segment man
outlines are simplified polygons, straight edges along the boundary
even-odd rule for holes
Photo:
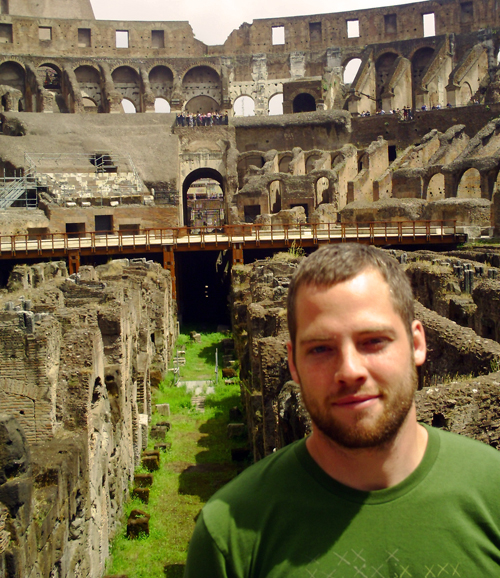
[[[302,397],[312,419],[312,434],[253,465],[209,500],[198,520],[190,547],[185,577],[190,578],[446,578],[500,577],[500,453],[482,443],[417,424],[414,394],[417,384],[416,367],[425,362],[426,349],[423,325],[414,318],[411,288],[404,273],[390,256],[370,246],[341,244],[326,246],[301,262],[288,294],[289,364],[292,377],[301,385]]]

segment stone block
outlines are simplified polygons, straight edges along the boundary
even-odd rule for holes
[[[158,457],[154,456],[144,456],[141,461],[143,467],[149,471],[155,471],[159,469],[160,465],[160,463]]]
[[[154,448],[155,450],[157,449],[164,452],[168,451],[171,449],[172,445],[170,442],[165,442],[167,443],[161,443],[155,444]]]
[[[158,387],[160,384],[163,378],[161,371],[157,370],[151,370],[150,373],[150,378],[151,386],[154,387]]]
[[[245,424],[241,423],[231,423],[227,425],[227,435],[229,439],[237,438],[239,437],[243,437],[246,433],[246,428]]]
[[[151,429],[150,434],[151,438],[155,439],[164,440],[166,434],[169,430],[170,429],[164,426],[153,426]]]
[[[158,427],[163,427],[167,428],[167,431],[169,431],[171,427],[171,423],[167,421],[160,421],[162,422],[157,422],[156,425]]]
[[[135,474],[134,477],[134,483],[136,487],[143,487],[141,488],[153,486],[153,483],[154,479],[152,474]]]
[[[137,498],[144,502],[146,504],[150,503],[149,502],[150,488],[146,488],[138,487],[133,489],[131,494],[132,498]]]
[[[150,515],[140,510],[133,510],[130,514],[127,523],[127,538],[134,539],[138,537],[142,534],[149,536],[149,525]]]
[[[154,456],[158,458],[159,461],[160,459],[160,451],[155,449],[153,450],[142,451],[142,457],[147,457]]]
[[[170,405],[168,404],[156,404],[156,410],[160,415],[169,416],[170,416]]]

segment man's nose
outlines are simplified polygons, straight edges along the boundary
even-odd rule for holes
[[[336,378],[338,382],[344,385],[355,385],[364,382],[367,376],[367,371],[364,356],[359,352],[354,343],[347,343],[341,347],[338,358],[338,364],[336,368]]]

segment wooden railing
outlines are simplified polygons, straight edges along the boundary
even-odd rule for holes
[[[0,253],[4,258],[9,254],[14,256],[18,253],[40,254],[50,252],[87,251],[112,249],[116,250],[137,249],[143,248],[146,252],[154,247],[187,245],[187,248],[203,248],[206,244],[215,245],[222,243],[229,245],[251,243],[258,245],[264,242],[281,244],[327,242],[331,239],[340,242],[366,242],[373,243],[385,239],[387,243],[400,243],[406,240],[438,241],[446,236],[457,236],[456,220],[438,220],[436,221],[407,221],[393,222],[385,221],[364,223],[288,224],[259,225],[255,224],[227,225],[218,228],[210,227],[184,227],[154,228],[135,231],[109,232],[50,233],[32,235],[0,235]]]

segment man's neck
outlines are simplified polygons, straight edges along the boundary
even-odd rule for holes
[[[413,472],[419,465],[425,453],[428,437],[427,430],[416,421],[416,412],[413,406],[395,438],[389,443],[377,448],[350,449],[340,446],[331,440],[320,431],[313,427],[313,433],[306,442],[307,448],[311,456],[326,473],[339,482],[352,488],[364,491],[371,491],[388,488],[396,485],[401,482]]]

